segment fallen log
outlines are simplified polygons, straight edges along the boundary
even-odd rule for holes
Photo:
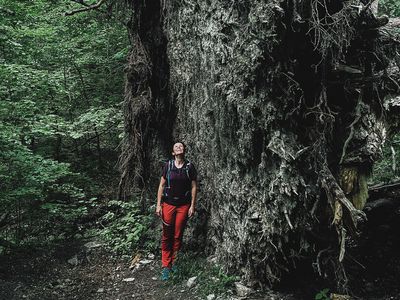
[[[400,190],[400,181],[396,182],[395,182],[388,184],[384,184],[382,183],[369,187],[369,191],[378,191],[384,189],[392,188],[396,188]]]
[[[372,186],[368,188],[368,193],[369,197],[366,202],[371,202],[376,200],[378,199],[387,198],[391,199],[400,198],[400,181],[396,182],[394,182],[387,184],[382,184],[382,183]]]
[[[378,199],[367,203],[364,209],[365,212],[369,212],[375,209],[380,208],[395,208],[400,206],[400,199],[395,199],[381,198],[383,199]]]

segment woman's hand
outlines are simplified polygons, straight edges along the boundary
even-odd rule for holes
[[[161,217],[162,215],[162,206],[157,204],[155,213],[156,213],[157,216]]]
[[[193,216],[195,211],[195,207],[192,205],[191,205],[188,211],[188,216],[189,218]]]

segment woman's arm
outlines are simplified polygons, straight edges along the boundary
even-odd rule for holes
[[[163,192],[163,191],[166,181],[167,180],[162,177],[161,177],[159,186],[157,196],[156,214],[157,215],[161,217],[161,200]]]
[[[189,217],[193,216],[194,212],[195,212],[195,208],[197,193],[197,182],[196,180],[192,180],[191,195],[192,195],[191,204],[191,205],[189,209],[188,214]]]

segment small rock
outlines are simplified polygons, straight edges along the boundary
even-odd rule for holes
[[[97,293],[103,293],[104,292],[104,288],[99,288],[97,291]]]
[[[68,263],[74,266],[77,266],[79,262],[78,260],[78,256],[76,255],[75,255],[67,261]]]
[[[157,277],[152,277],[152,280],[157,280]]]
[[[196,283],[197,276],[196,276],[189,278],[186,284],[186,285],[188,288],[192,288]]]
[[[152,262],[152,260],[144,259],[139,262],[142,264],[148,264]]]
[[[215,294],[211,294],[207,296],[207,300],[211,300],[215,299]]]
[[[352,298],[350,296],[346,295],[336,294],[332,293],[331,296],[331,298],[329,299],[336,300],[351,300]]]
[[[90,249],[97,248],[103,246],[103,244],[101,243],[95,242],[97,241],[93,241],[89,242],[85,244],[84,245],[85,248]]]
[[[239,282],[235,282],[236,289],[237,295],[242,297],[247,296],[253,292],[254,291],[250,288],[245,286]]]
[[[214,264],[216,264],[217,260],[217,257],[215,256],[211,256],[207,257],[207,262]]]
[[[131,277],[133,278],[126,278],[121,281],[127,282],[131,282],[135,280],[135,278]]]
[[[219,278],[213,276],[211,277],[212,281],[217,282],[219,281]]]

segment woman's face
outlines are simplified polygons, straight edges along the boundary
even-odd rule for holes
[[[185,151],[184,146],[182,143],[178,142],[173,145],[173,153],[171,154],[176,155],[180,155],[184,154]]]

